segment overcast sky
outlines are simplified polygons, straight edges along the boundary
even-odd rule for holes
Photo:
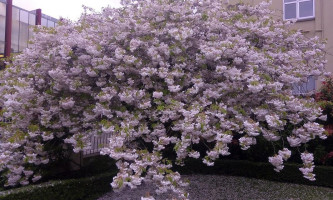
[[[62,17],[67,18],[73,20],[77,20],[80,16],[83,11],[82,6],[83,5],[93,8],[97,11],[100,11],[102,7],[106,7],[109,5],[112,7],[120,7],[120,0],[13,0],[13,5],[20,7],[27,10],[34,10],[40,8],[44,14],[57,18]]]

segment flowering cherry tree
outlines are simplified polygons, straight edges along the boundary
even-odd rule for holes
[[[179,198],[188,198],[183,187],[188,184],[180,179],[180,174],[171,170],[173,162],[164,156],[165,148],[171,146],[176,154],[175,164],[182,165],[187,157],[202,159],[207,166],[212,166],[217,158],[230,154],[228,146],[237,135],[241,149],[246,150],[256,143],[256,137],[262,135],[268,142],[284,141],[284,147],[269,158],[276,171],[282,171],[284,162],[291,156],[291,151],[300,150],[304,166],[300,169],[306,179],[315,180],[313,172],[313,155],[305,150],[302,145],[317,137],[325,139],[324,130],[315,120],[325,118],[312,98],[300,98],[292,94],[292,85],[307,80],[308,76],[319,76],[324,74],[324,45],[316,38],[307,38],[298,31],[291,30],[290,22],[277,21],[273,19],[267,1],[255,6],[239,4],[229,5],[220,0],[126,0],[120,9],[106,8],[100,13],[85,13],[78,22],[74,23],[64,20],[55,28],[39,28],[31,45],[13,60],[2,74],[0,91],[4,117],[11,119],[11,123],[1,123],[0,163],[1,169],[6,171],[7,185],[26,184],[39,179],[40,175],[32,170],[33,166],[48,163],[53,156],[42,147],[57,138],[72,146],[75,153],[90,148],[90,136],[112,132],[109,144],[100,152],[116,160],[119,172],[111,184],[115,190],[128,186],[135,189],[144,180],[151,180],[156,184],[158,193],[172,191]],[[202,156],[192,145],[200,143],[208,143],[207,152]],[[292,131],[284,131],[287,125]]]

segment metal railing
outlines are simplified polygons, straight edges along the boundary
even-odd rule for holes
[[[83,152],[82,151],[83,157],[87,157],[92,156],[99,155],[100,149],[106,146],[109,142],[109,138],[111,137],[111,133],[109,134],[104,134],[96,136],[92,136],[91,139],[91,149],[85,150]]]

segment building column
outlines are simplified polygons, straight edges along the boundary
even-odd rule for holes
[[[35,25],[41,25],[42,12],[41,9],[37,9],[36,12],[36,21]]]
[[[12,6],[13,8],[12,0],[7,0],[6,9],[6,13],[5,30],[5,47],[4,56],[6,57],[10,57],[11,51],[11,44],[12,26]]]

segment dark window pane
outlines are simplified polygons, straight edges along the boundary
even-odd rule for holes
[[[301,2],[299,4],[299,17],[303,18],[304,17],[312,17],[314,15],[313,10],[313,0],[309,0],[311,1],[307,1]]]
[[[294,2],[296,2],[296,0],[284,0],[285,3]]]
[[[296,3],[292,3],[290,4],[285,4],[285,8],[284,12],[285,10],[284,16],[285,14],[285,19],[292,19],[296,18]]]

